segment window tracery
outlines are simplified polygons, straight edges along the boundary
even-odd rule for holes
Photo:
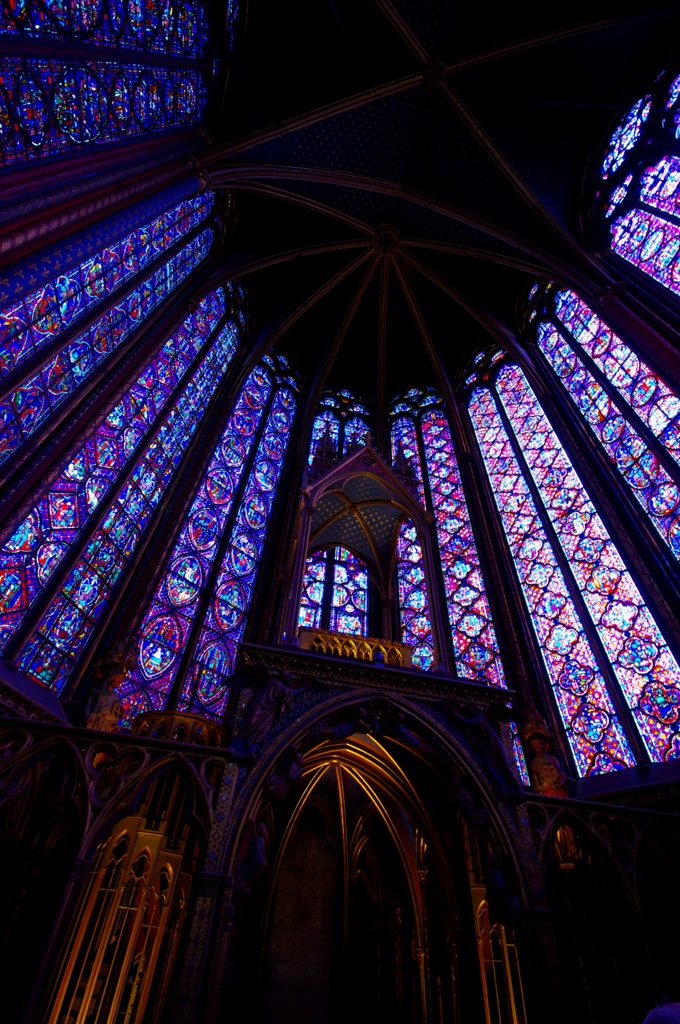
[[[495,686],[506,686],[498,644],[486,593],[485,585],[450,430],[441,399],[435,392],[413,389],[394,401],[391,408],[392,424],[391,430],[393,461],[405,460],[417,482],[419,494],[435,519],[445,598],[458,674],[469,678],[482,677]]]
[[[662,72],[647,94],[638,99],[614,131],[606,150],[601,169],[602,185],[597,193],[600,214],[613,252],[675,294],[680,293],[680,148],[680,76]]]
[[[608,771],[634,764],[632,749],[614,705],[622,694],[652,760],[674,759],[680,751],[677,727],[680,668],[520,367],[504,363],[496,372],[493,387],[474,388],[469,401],[469,410],[506,535],[556,699],[580,775]]]
[[[329,629],[334,632],[365,636],[369,635],[368,618],[368,596],[369,578],[366,565],[357,555],[341,545],[312,553],[307,559],[303,581],[298,620],[299,627]]]
[[[121,689],[126,718],[143,711],[163,708],[171,697],[176,681],[182,685],[179,707],[215,718],[222,716],[228,695],[226,680],[233,671],[238,644],[242,638],[297,403],[287,362],[280,355],[276,360],[266,357],[247,379],[223,431],[174,544],[141,625],[137,664]],[[180,678],[183,651],[190,648],[195,641],[185,681]]]
[[[371,415],[365,402],[347,389],[329,390],[324,392],[320,400],[320,408],[313,423],[308,460],[310,468],[315,459],[329,461],[345,456],[355,449],[370,443],[371,431],[370,432]]]
[[[0,313],[0,325],[8,350],[2,368],[8,379],[0,405],[0,464],[14,454],[83,383],[108,356],[126,342],[132,334],[208,254],[213,239],[213,228],[204,226],[215,196],[210,193],[186,202],[84,262]],[[103,304],[103,312],[81,331],[77,330],[78,319]],[[137,284],[129,285],[135,274],[148,268],[149,275]],[[170,256],[162,256],[170,248]]]
[[[412,646],[412,663],[426,672],[434,664],[435,656],[427,583],[422,546],[412,520],[404,520],[400,526],[397,542],[397,574],[402,642]]]
[[[109,602],[115,586],[125,571],[158,504],[223,377],[225,363],[232,358],[234,350],[234,327],[231,323],[218,333],[197,369],[182,386],[176,398],[156,422],[149,441],[135,461],[132,457],[108,494],[99,522],[64,578],[58,582],[50,603],[29,636],[21,645],[15,656],[28,675],[44,685],[62,691]],[[81,525],[78,501],[69,497],[58,505],[59,518],[50,520],[50,528],[76,529]],[[179,334],[208,328],[209,319],[198,320],[189,316]]]

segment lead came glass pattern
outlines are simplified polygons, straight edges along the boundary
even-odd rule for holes
[[[680,160],[677,155],[680,132],[680,94],[677,78],[661,73],[653,85],[650,94],[638,100],[613,134],[603,160],[602,179],[608,183],[598,196],[611,247],[616,254],[676,294],[680,294],[680,225],[677,220],[680,209]],[[644,152],[664,154],[651,166],[645,166]]]
[[[332,451],[333,455],[337,455],[340,429],[340,423],[336,415],[328,408],[317,415],[313,424],[308,460],[310,468],[321,443]]]
[[[213,232],[208,228],[193,239],[117,304],[106,312],[90,327],[50,357],[43,367],[0,403],[0,464],[18,449],[115,349],[119,347],[143,321],[207,255],[212,241]]]
[[[320,407],[313,425],[307,464],[311,467],[318,452],[326,459],[336,460],[341,452],[343,457],[355,449],[370,443],[370,413],[365,403],[349,390],[326,390],[322,395],[319,403]]]
[[[411,417],[399,416],[392,422],[391,433],[392,460],[394,468],[399,469],[402,460],[410,467],[413,477],[417,483],[418,496],[421,503],[425,507],[425,495],[423,485],[423,477],[418,446],[417,429],[414,421]]]
[[[217,342],[211,349],[154,436],[117,497],[38,624],[35,631],[22,647],[19,660],[22,669],[37,682],[61,692],[109,601],[113,589],[136,550],[142,535],[223,376],[225,358],[232,349],[233,341],[229,332],[222,332]]]
[[[0,35],[73,41],[78,40],[85,44],[137,51],[161,53],[179,57],[201,58],[205,55],[208,41],[208,25],[203,4],[186,2],[176,5],[170,0],[91,0],[23,0],[4,0],[0,5]],[[232,3],[230,7],[232,20],[235,16]]]
[[[506,536],[557,704],[580,776],[596,774],[633,766],[635,761],[627,739],[619,722],[599,667],[575,605],[492,395],[487,388],[473,390],[469,403],[469,411]]]
[[[422,437],[438,538],[447,607],[458,674],[470,678],[484,677],[494,686],[506,686],[496,635],[487,599],[483,577],[448,423],[443,411],[431,410],[424,413],[421,420]]]
[[[680,465],[680,399],[666,383],[570,289],[557,293],[555,303],[556,315],[578,343],[590,356],[634,412],[666,448],[675,461]]]
[[[184,201],[50,281],[18,303],[0,310],[0,377],[4,377],[36,354],[133,276],[204,220],[212,207],[215,193],[207,192]]]
[[[365,563],[345,547],[336,547],[334,557],[330,625],[330,631],[354,635],[368,635],[368,574]]]
[[[270,380],[256,368],[247,379],[202,480],[141,625],[137,665],[120,689],[126,720],[143,711],[163,708],[176,676],[182,653],[188,641],[201,597],[204,591],[233,502],[271,390]]]
[[[303,580],[298,621],[298,626],[315,629],[322,628],[322,618],[327,570],[327,551],[321,551],[313,554],[307,558]]]
[[[188,316],[117,404],[108,413],[85,444],[69,461],[55,481],[0,549],[0,649],[4,649],[24,618],[28,609],[80,535],[85,524],[95,512],[121,472],[131,459],[195,357],[203,348],[225,312],[224,292],[219,288],[201,301],[196,312]],[[238,343],[239,332],[232,321],[224,327],[216,343],[227,366],[232,359]]]
[[[422,547],[413,522],[405,519],[400,526],[397,543],[397,573],[402,641],[412,646],[412,663],[425,671],[431,667],[434,661],[434,647]]]
[[[537,328],[537,338],[539,347],[614,465],[630,487],[635,498],[647,514],[651,522],[676,557],[680,558],[680,489],[645,440],[612,400],[604,388],[587,368],[564,336],[551,322],[541,322]],[[607,338],[612,334],[605,328]]]
[[[266,538],[267,530],[293,422],[296,404],[294,392],[284,385],[277,390],[235,520],[211,601],[209,605],[180,701],[180,708],[219,720],[224,713],[229,693],[228,678],[233,672],[238,645],[242,639]]]
[[[670,760],[680,756],[680,668],[623,562],[605,527],[521,370],[513,365],[501,367],[496,380],[496,386],[565,555],[630,709],[653,760]]]
[[[124,141],[197,124],[207,104],[205,73],[195,68],[150,67],[131,61],[119,62],[98,60],[78,61],[24,57],[3,57],[0,61],[0,165],[7,167],[104,144]]]

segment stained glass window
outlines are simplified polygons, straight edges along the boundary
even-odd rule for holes
[[[92,324],[79,333],[69,334],[54,346],[45,344],[42,361],[26,363],[26,375],[19,386],[14,386],[0,402],[0,462],[5,461],[61,406],[105,359],[131,336],[133,332],[171,293],[208,254],[213,235],[212,229],[206,228],[183,245],[142,282],[120,296],[116,293],[113,302]],[[61,329],[55,305],[51,312],[54,319],[47,322]],[[36,335],[37,317],[33,308],[32,337]],[[41,329],[47,326],[45,320],[39,320]],[[9,314],[5,310],[5,325]]]
[[[441,567],[457,671],[462,677],[481,678],[495,686],[506,686],[497,639],[487,598],[485,585],[449,426],[440,398],[435,392],[413,389],[392,403],[392,450],[395,467],[404,459],[416,481],[421,499],[425,499],[435,518]]]
[[[471,413],[505,530],[580,774],[607,771],[633,763],[632,754],[607,688],[616,685],[627,703],[652,760],[673,759],[680,754],[677,707],[680,703],[680,668],[522,371],[515,365],[503,365],[498,372],[495,386],[515,441],[514,446],[491,391],[477,388],[470,399]],[[592,622],[602,653],[598,655],[583,616]],[[550,539],[552,532],[564,558],[559,559]],[[528,486],[526,472],[535,490]]]
[[[336,458],[339,451],[344,457],[353,450],[370,442],[371,415],[366,404],[351,391],[343,389],[335,391],[327,390],[322,394],[319,411],[314,421],[308,459],[309,467],[314,463],[315,458],[325,460]]]
[[[126,721],[141,711],[166,707],[168,702],[218,719],[224,713],[228,692],[227,678],[233,673],[238,645],[242,638],[294,416],[298,385],[283,356],[266,357],[247,379],[221,433],[210,460],[187,511],[140,625],[137,664],[121,687]]]
[[[298,625],[324,629],[354,635],[368,635],[368,595],[369,579],[366,565],[358,556],[344,547],[339,546],[314,553],[307,558],[301,596]]]
[[[571,290],[557,291],[549,285],[534,295],[533,304],[539,315],[532,321],[539,348],[612,462],[662,538],[676,557],[680,559],[680,488],[678,484],[678,464],[680,460],[680,400],[658,375],[647,365]]]
[[[212,342],[212,335],[226,314],[224,290],[220,287],[201,301],[198,307],[171,336],[116,405],[106,414],[82,448],[71,456],[54,482],[0,549],[0,649],[4,649],[25,616],[26,612],[61,563],[124,469],[128,465],[188,373],[199,353],[205,352],[208,341],[216,345],[227,367],[237,348],[240,328],[234,319],[222,326],[220,338]]]
[[[638,99],[613,133],[605,154],[602,167],[603,186],[597,194],[603,221],[612,251],[676,294],[680,293],[680,226],[676,221],[680,207],[680,103],[679,77],[664,73],[658,77],[649,94]],[[644,159],[645,150],[653,155],[653,162]]]
[[[402,641],[412,646],[412,663],[425,671],[431,667],[435,659],[426,575],[424,566],[422,546],[413,523],[406,519],[400,526],[397,543],[397,573]]]
[[[0,163],[5,167],[103,144],[123,141],[197,124],[207,104],[206,73],[196,68],[150,67],[136,61],[84,60],[79,61],[33,57],[3,57],[0,61]]]
[[[18,656],[22,669],[38,682],[61,691],[109,603],[113,590],[136,551],[146,526],[159,503],[224,374],[224,367],[233,354],[233,330],[223,330],[163,417],[139,457],[131,459],[115,488],[110,491],[102,518],[31,634],[22,644]],[[74,500],[60,520],[60,526],[74,525],[79,505]]]

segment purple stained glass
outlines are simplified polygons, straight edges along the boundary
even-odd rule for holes
[[[619,409],[588,369],[562,334],[550,323],[544,322],[538,325],[537,334],[539,347],[600,443],[663,539],[669,546],[676,557],[680,558],[680,489],[640,434]]]
[[[345,547],[336,547],[334,554],[329,630],[341,633],[366,636],[368,632],[368,574],[365,563]]]
[[[327,550],[315,553],[307,558],[303,580],[298,619],[298,626],[316,629],[321,628],[327,569]]]
[[[133,276],[163,254],[172,245],[180,240],[207,217],[213,204],[214,193],[208,192],[184,201],[101,250],[78,266],[74,266],[15,304],[0,310],[0,377],[4,376],[32,357]]]
[[[595,774],[633,766],[635,761],[607,690],[600,669],[575,605],[492,395],[488,389],[477,389],[470,395],[469,410],[509,546],[579,775]]]
[[[116,305],[107,311],[91,326],[65,345],[59,352],[50,354],[43,367],[0,402],[0,464],[18,449],[110,354],[124,342],[136,328],[208,254],[213,235],[212,229],[206,229],[187,243],[157,270]]]
[[[637,725],[653,760],[670,760],[680,756],[680,667],[664,639],[589,497],[521,370],[515,365],[502,367],[497,377],[496,385],[514,431],[585,603]]]
[[[437,532],[447,605],[458,674],[470,678],[481,678],[496,686],[506,686],[495,630],[486,594],[486,590],[449,427],[442,410],[432,409],[422,414],[421,427],[428,477]]]
[[[295,397],[290,387],[282,386],[276,392],[244,491],[242,495],[222,564],[191,663],[180,701],[180,707],[218,720],[224,713],[229,693],[228,678],[233,672],[237,650],[245,629],[249,607],[256,581],[268,527],[295,412]]]
[[[43,685],[61,691],[67,681],[109,601],[112,591],[135,551],[150,517],[157,506],[223,376],[225,356],[233,341],[222,332],[222,344],[212,347],[136,463],[132,472],[53,600],[19,653],[21,668],[32,678]]]
[[[346,420],[344,427],[344,447],[343,454],[347,455],[351,450],[362,447],[368,443],[370,434],[368,426],[359,416],[354,416]]]
[[[417,483],[418,494],[421,504],[425,506],[425,497],[423,483],[423,477],[418,444],[417,427],[415,421],[409,416],[398,416],[393,422],[391,428],[391,438],[392,460],[393,465],[397,470],[409,468],[411,474]]]
[[[412,646],[412,663],[425,671],[431,667],[435,659],[426,575],[424,565],[422,546],[413,523],[409,520],[404,520],[400,526],[397,543],[397,572],[401,629],[403,642]]]
[[[336,415],[331,410],[325,409],[316,416],[313,424],[308,461],[310,468],[313,462],[317,451],[321,445],[326,449],[333,451],[334,455],[337,454],[339,440],[340,424]]]
[[[649,115],[652,105],[650,96],[646,96],[636,102],[613,134],[603,162],[602,175],[605,179],[611,176],[622,164],[625,156],[636,144],[641,135],[643,126]]]
[[[206,72],[199,68],[186,69],[98,60],[75,63],[57,59],[8,57],[0,59],[0,165],[7,167],[33,160],[79,150],[84,146],[108,144],[198,123],[207,102]]]
[[[646,169],[641,175],[639,197],[641,201],[656,208],[660,211],[676,215],[680,214],[680,159],[672,156],[664,156],[657,164]]]
[[[125,4],[119,0],[32,0],[3,0],[0,4],[0,35],[71,41],[115,49],[161,53],[171,56],[201,58],[205,56],[209,37],[207,18],[203,2],[185,3],[176,8],[169,0],[128,0]]]
[[[164,707],[176,677],[181,655],[187,644],[201,598],[208,580],[225,526],[271,390],[269,377],[257,369],[250,373],[219,441],[167,561],[162,575],[142,621],[136,666],[120,688],[125,715],[138,710],[142,692],[148,708],[159,709]]]
[[[85,444],[69,461],[55,481],[0,549],[0,573],[12,572],[13,578],[21,579],[21,599],[8,601],[0,591],[0,650],[4,648],[23,620],[28,609],[80,535],[83,526],[95,512],[150,430],[195,357],[203,348],[225,312],[224,292],[220,287],[201,301],[196,312],[187,317],[116,405],[108,413]],[[237,349],[239,332],[232,320],[213,342],[218,358],[228,365]]]
[[[680,227],[647,210],[636,208],[629,211],[611,224],[611,246],[613,251],[676,294],[680,294]]]
[[[635,413],[666,448],[676,462],[680,463],[680,400],[667,384],[619,338],[571,289],[558,292],[555,298],[555,307],[558,318],[567,327],[574,338],[591,357]]]

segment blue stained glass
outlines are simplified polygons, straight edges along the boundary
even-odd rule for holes
[[[632,493],[675,556],[680,558],[680,489],[640,434],[621,412],[563,336],[551,323],[539,323],[537,334],[539,347],[614,465],[631,489]]]
[[[163,708],[175,679],[181,654],[187,644],[202,593],[207,582],[244,468],[254,440],[253,431],[245,435],[239,429],[240,413],[246,407],[254,414],[258,426],[272,389],[270,380],[257,368],[249,376],[219,441],[168,559],[163,573],[145,613],[139,633],[140,637],[136,666],[120,688],[124,710],[137,708],[140,699],[138,691],[143,691],[149,708]],[[249,522],[261,530],[267,507],[260,498],[260,517],[253,518],[259,496],[255,496],[248,512]],[[233,458],[235,441],[240,449],[238,463]]]
[[[504,366],[499,372],[496,385],[526,460],[585,603],[640,732],[653,760],[670,760],[677,756],[677,737],[680,730],[680,667],[665,641],[608,533],[521,370],[516,366]]]
[[[413,524],[410,520],[405,520],[400,526],[397,544],[397,573],[402,641],[412,646],[412,663],[425,671],[434,663],[434,645],[429,607],[428,590],[423,558],[422,547]]]
[[[290,388],[283,386],[277,390],[237,513],[216,585],[197,644],[180,702],[180,708],[218,719],[224,714],[228,697],[228,676],[233,672],[236,653],[244,632],[274,501],[295,412],[295,396]],[[282,441],[280,458],[269,460],[263,453],[273,437],[280,437]],[[250,515],[255,502],[260,510],[254,526]]]
[[[367,424],[360,417],[354,416],[347,420],[344,426],[344,454],[347,454],[350,450],[361,447],[369,443],[370,433]]]
[[[49,358],[40,371],[0,402],[0,464],[12,455],[77,388],[107,356],[124,342],[143,319],[167,297],[173,289],[208,254],[213,234],[212,229],[207,229],[188,242],[154,274],[131,292],[124,300],[104,313],[94,324],[64,346],[62,350]]]
[[[635,146],[641,135],[643,126],[649,115],[652,105],[650,96],[646,96],[637,101],[614,132],[604,159],[602,171],[603,178],[607,178],[621,166],[627,152]]]
[[[469,409],[496,503],[567,736],[580,775],[596,774],[632,766],[635,762],[577,610],[492,395],[488,389],[476,389],[471,395]]]
[[[0,124],[0,166],[7,167],[37,159],[80,150],[85,146],[118,142],[199,122],[207,102],[206,73],[200,69],[177,69],[133,63],[95,60],[76,62],[53,59],[3,57],[0,61]]]
[[[219,288],[201,301],[195,313],[189,315],[118,403],[99,424],[92,436],[64,467],[60,475],[0,549],[0,571],[10,571],[22,578],[23,601],[9,603],[0,593],[0,650],[4,648],[23,620],[28,609],[79,536],[83,525],[95,512],[142,440],[147,435],[176,386],[180,383],[192,360],[203,348],[225,312],[223,288]],[[221,360],[228,366],[236,350],[239,334],[238,325],[233,321],[225,326],[213,343]]]
[[[204,4],[185,2],[177,8],[168,0],[108,0],[42,0],[3,0],[0,4],[0,35],[71,41],[75,39],[91,45],[166,54],[172,56],[201,58],[206,55],[209,33]]]
[[[326,584],[327,564],[327,551],[321,551],[313,554],[307,558],[303,580],[298,619],[298,626],[316,629],[321,628],[324,596]]]
[[[369,419],[369,412],[365,404],[352,392],[345,389],[334,391],[325,391],[320,398],[320,408],[313,425],[308,458],[308,463],[311,468],[316,452],[322,449],[326,458],[334,459],[340,454],[344,457],[351,451],[368,443],[370,438]]]
[[[214,193],[208,192],[184,201],[100,251],[80,264],[67,270],[19,302],[0,310],[0,377],[4,376],[38,352],[126,281],[157,258],[205,219],[213,205]]]
[[[365,636],[368,632],[368,575],[365,564],[355,555],[344,547],[336,547],[334,556],[330,619],[330,631]]]
[[[321,443],[337,454],[339,437],[340,425],[338,418],[328,409],[318,414],[314,421],[308,459],[308,463],[311,468],[316,453]]]
[[[42,685],[60,690],[68,679],[109,600],[112,589],[136,549],[145,527],[158,503],[223,376],[224,362],[233,346],[232,332],[221,332],[219,344],[214,344],[155,434],[124,485],[32,634],[25,642],[19,655],[22,670]]]

